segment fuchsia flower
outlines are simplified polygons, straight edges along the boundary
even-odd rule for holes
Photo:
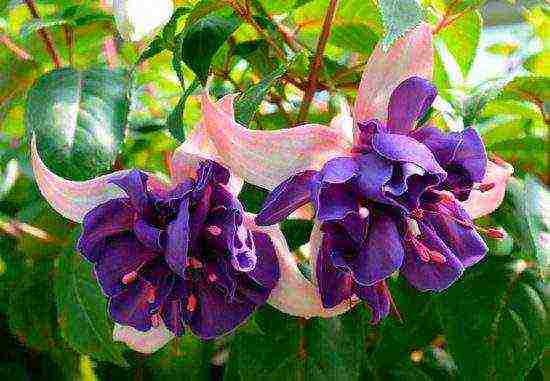
[[[68,181],[54,174],[44,164],[38,154],[34,136],[31,149],[33,170],[41,192],[54,209],[67,218],[83,224],[83,230],[76,249],[94,265],[94,272],[103,292],[109,300],[109,315],[115,323],[114,339],[126,342],[132,348],[147,353],[157,350],[173,337],[182,335],[186,327],[202,339],[215,338],[228,332],[243,322],[261,305],[267,301],[288,313],[301,314],[301,303],[314,304],[314,293],[299,293],[307,283],[300,273],[281,232],[277,227],[260,228],[253,223],[254,216],[246,213],[237,197],[243,183],[217,162],[219,155],[206,138],[202,127],[198,126],[192,136],[173,155],[170,166],[171,182],[165,183],[153,175],[138,170],[120,171],[83,182]],[[228,101],[221,101],[220,106],[224,108]]]
[[[208,95],[203,96],[204,123],[211,140],[219,150],[222,162],[248,182],[272,190],[256,220],[257,225],[273,225],[308,203],[314,206],[316,223],[311,237],[313,281],[323,308],[330,314],[340,313],[359,299],[367,302],[373,312],[373,321],[377,322],[389,313],[391,298],[384,280],[398,269],[417,289],[436,291],[444,290],[461,275],[464,269],[482,259],[487,249],[471,219],[494,210],[502,200],[506,183],[513,169],[505,163],[488,162],[482,141],[473,129],[447,134],[430,125],[420,126],[420,121],[436,98],[437,90],[430,84],[433,62],[432,34],[429,25],[422,24],[395,44],[386,55],[378,46],[370,58],[359,88],[353,118],[348,113],[334,118],[330,127],[308,124],[277,131],[251,131],[236,123],[232,115],[210,101]],[[497,231],[487,230],[488,235],[498,236]]]

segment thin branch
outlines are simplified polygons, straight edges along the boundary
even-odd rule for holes
[[[338,2],[338,0],[331,0],[325,16],[320,38],[319,39],[314,59],[308,79],[308,85],[300,109],[297,122],[303,122],[307,116],[309,109],[311,103],[316,89],[319,72],[322,66],[325,46],[330,35],[332,23],[335,15]]]
[[[33,59],[32,55],[16,44],[6,35],[4,34],[0,34],[0,43],[4,44],[10,51],[20,59],[25,61],[28,60],[33,60]]]
[[[345,68],[335,73],[335,74],[332,78],[334,82],[337,82],[338,80],[343,78],[357,71],[362,69],[366,66],[368,61],[365,61],[359,64],[355,65],[354,65],[348,68]]]
[[[73,27],[68,25],[64,25],[63,27],[65,38],[66,43],[68,50],[69,58],[69,62],[71,66],[74,66],[74,53],[75,35]]]
[[[59,54],[56,49],[53,40],[51,36],[47,30],[43,28],[38,30],[38,33],[42,39],[45,45],[46,49],[51,57],[54,64],[56,68],[61,68],[62,65]],[[33,18],[40,19],[40,17],[34,0],[24,0]]]
[[[262,4],[256,1],[255,6],[275,27],[285,42],[293,51],[298,52],[303,50],[304,48],[294,37],[289,31],[285,29],[284,25],[281,25],[279,22],[275,21],[271,14],[268,13],[262,5]]]

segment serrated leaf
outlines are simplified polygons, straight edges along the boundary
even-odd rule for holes
[[[128,78],[125,72],[100,69],[81,71],[65,68],[52,71],[40,77],[29,92],[26,113],[26,123],[29,134],[35,132],[39,151],[48,167],[61,176],[76,180],[89,179],[110,169],[116,158],[125,131],[128,108],[127,92]]]
[[[464,78],[468,75],[475,58],[479,44],[482,26],[482,19],[479,11],[468,11],[461,16],[448,26],[444,28],[438,33],[438,37],[442,40],[460,68]]]
[[[58,313],[58,319],[62,335],[72,348],[83,354],[102,361],[108,361],[121,366],[127,366],[119,344],[115,344],[112,339],[113,325],[107,315],[107,299],[102,293],[97,283],[93,277],[93,265],[79,256],[71,244],[59,258],[58,267],[58,273],[55,279],[55,290]]]
[[[548,335],[548,295],[544,294],[542,282],[534,270],[528,268],[527,262],[509,257],[490,257],[469,270],[465,276],[440,297],[439,306],[449,348],[459,367],[462,378],[470,380],[504,380],[523,379],[541,357]]]
[[[211,14],[198,21],[187,29],[181,40],[181,59],[197,76],[201,83],[206,83],[211,62],[216,53],[229,37],[237,28],[241,24],[241,20],[234,15],[227,17],[223,17],[216,14]]]
[[[423,12],[419,3],[415,0],[381,0],[379,3],[380,10],[385,31],[385,35],[382,41],[383,50],[387,51],[396,40],[415,27],[423,20]]]
[[[236,99],[235,106],[235,117],[238,122],[244,125],[248,125],[256,112],[261,103],[269,91],[272,85],[285,74],[287,70],[285,66],[281,66],[256,84],[251,86],[246,90]]]

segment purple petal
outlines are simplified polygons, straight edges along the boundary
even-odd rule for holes
[[[109,304],[109,314],[113,321],[117,323],[130,326],[140,331],[147,331],[152,327],[151,320],[151,315],[149,311],[149,285],[145,280],[137,279],[124,291],[115,297],[111,298]]]
[[[480,182],[484,179],[487,163],[487,157],[484,145],[478,133],[473,128],[469,128],[459,133],[455,133],[460,137],[460,142],[456,150],[452,163],[465,169],[473,182]]]
[[[269,236],[262,232],[256,231],[252,233],[258,259],[256,267],[251,271],[247,273],[248,276],[261,286],[269,290],[273,289],[277,283],[280,277],[280,270],[275,247]]]
[[[473,223],[467,213],[457,201],[443,199],[443,200],[430,206],[431,213],[425,213],[425,220],[431,224],[438,235],[461,261],[464,267],[469,267],[483,259],[488,250],[487,246],[481,237],[473,227]],[[471,227],[466,226],[456,221],[457,219],[471,225]]]
[[[218,337],[227,333],[245,321],[254,311],[258,306],[247,299],[235,299],[229,303],[223,292],[216,287],[203,283],[197,285],[196,290],[197,305],[194,311],[189,325],[193,333],[203,339],[212,339]]]
[[[392,161],[406,162],[415,164],[426,170],[429,174],[436,175],[440,181],[445,179],[446,174],[442,167],[437,162],[434,156],[428,147],[412,138],[404,135],[394,134],[376,134],[373,138],[373,148],[381,155]]]
[[[137,170],[131,170],[128,174],[112,180],[110,181],[125,191],[129,198],[132,205],[138,213],[143,214],[147,208],[148,202],[148,198],[146,193],[147,185],[146,187],[148,176],[144,173]]]
[[[316,265],[316,276],[322,303],[324,308],[331,308],[336,306],[346,300],[351,300],[353,281],[351,274],[334,266],[332,258],[342,252],[352,249],[350,246],[350,240],[344,235],[325,233],[322,242]]]
[[[154,288],[154,301],[150,303],[150,312],[152,313],[157,311],[165,302],[172,291],[176,277],[171,270],[162,257],[157,257],[156,259],[148,263],[140,273],[140,277],[148,282]]]
[[[343,219],[347,215],[351,213],[357,213],[359,209],[359,202],[357,197],[351,184],[345,184],[321,183],[319,189],[314,191],[313,201],[316,212],[316,218],[321,222],[339,220]]]
[[[181,203],[176,219],[169,224],[167,228],[167,242],[165,255],[166,261],[172,270],[181,277],[185,278],[185,270],[188,265],[188,258],[189,224],[189,198],[184,198]]]
[[[286,180],[275,188],[269,195],[264,202],[262,209],[256,217],[255,222],[260,226],[265,226],[272,225],[281,221],[287,217],[294,211],[307,203],[310,199],[312,182],[313,182],[318,172],[314,171],[304,171]]]
[[[109,239],[106,241],[102,256],[96,263],[95,270],[98,281],[104,293],[109,296],[114,296],[124,291],[128,287],[121,282],[124,276],[138,270],[142,265],[158,256],[158,254],[142,245],[132,234],[126,233]]]
[[[385,196],[383,187],[391,180],[393,167],[391,162],[375,153],[371,153],[358,156],[355,159],[359,166],[360,170],[357,181],[357,185],[362,196],[371,200],[384,203],[388,202]]]
[[[159,229],[150,225],[143,219],[138,219],[134,225],[134,233],[140,242],[146,247],[154,251],[163,252],[162,235],[162,231]]]
[[[190,313],[186,308],[188,299],[188,289],[186,283],[182,278],[175,276],[174,283],[170,293],[165,301],[161,312],[161,316],[167,328],[176,335],[179,336],[183,335],[184,331],[184,322],[189,321]]]
[[[355,294],[362,300],[366,302],[371,310],[372,314],[371,320],[371,324],[378,324],[383,319],[389,315],[391,303],[390,294],[385,282],[380,282],[372,286],[364,286],[356,285],[354,289]]]
[[[359,169],[354,159],[350,157],[338,157],[326,162],[321,171],[322,179],[321,179],[323,183],[339,184],[346,183],[357,175]]]
[[[415,128],[415,122],[425,114],[433,102],[437,94],[437,89],[427,80],[417,77],[410,77],[399,84],[392,94],[388,106],[388,131],[397,134],[406,134]]]
[[[445,133],[438,128],[433,126],[427,126],[411,132],[410,136],[427,146],[431,150],[439,164],[444,167],[450,163],[454,156],[460,140],[460,137],[455,133]]]
[[[129,207],[127,199],[113,199],[102,204],[93,209],[84,216],[82,233],[77,244],[77,250],[87,259],[92,262],[96,262],[99,258],[102,252],[98,244],[102,244],[107,237],[131,230],[134,216],[134,211]]]
[[[430,227],[420,222],[419,225],[421,236],[417,237],[418,241],[429,249],[437,252],[444,257],[444,263],[431,260],[427,262],[421,259],[416,246],[410,239],[405,239],[404,244],[406,253],[404,263],[400,271],[414,287],[422,291],[442,291],[451,285],[454,281],[460,277],[464,269],[460,261],[449,249]]]
[[[369,119],[371,120],[357,122],[357,126],[359,131],[359,135],[355,144],[352,151],[359,153],[367,153],[372,151],[372,138],[374,134],[379,133],[387,133],[386,127],[380,120],[376,119]]]
[[[403,261],[404,253],[399,234],[395,223],[389,216],[382,215],[372,217],[368,230],[367,238],[361,246],[357,248],[356,254],[350,259],[350,251],[345,249],[345,245],[339,250],[332,249],[332,257],[333,263],[336,267],[351,271],[353,277],[356,282],[365,286],[370,286],[388,277],[400,267]]]
[[[219,164],[210,160],[206,160],[199,163],[197,170],[197,177],[196,184],[194,192],[196,199],[203,193],[205,187],[211,183],[220,183],[224,185],[228,183],[230,178],[230,174],[228,170]]]

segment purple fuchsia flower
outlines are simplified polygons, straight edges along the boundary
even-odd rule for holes
[[[308,124],[277,131],[251,131],[240,125],[228,114],[211,102],[207,94],[203,96],[204,121],[211,141],[222,152],[221,161],[248,182],[272,190],[255,222],[261,226],[277,223],[310,203],[314,206],[315,226],[311,237],[313,280],[323,307],[333,314],[341,313],[361,298],[373,309],[373,322],[378,321],[389,312],[392,300],[384,280],[398,269],[418,289],[439,291],[447,287],[469,266],[480,260],[487,251],[471,220],[497,208],[501,202],[506,182],[512,171],[508,164],[488,162],[482,141],[473,129],[447,134],[434,127],[417,125],[437,96],[436,90],[429,82],[433,65],[432,35],[429,25],[422,24],[402,38],[385,54],[378,45],[369,60],[359,87],[353,119],[348,111],[334,118],[329,127]],[[486,204],[479,208],[481,198]]]
[[[200,124],[185,143],[176,150],[170,162],[171,183],[165,183],[155,176],[138,170],[120,171],[83,182],[68,181],[54,174],[43,163],[37,151],[35,137],[31,147],[33,171],[41,192],[56,211],[84,227],[76,249],[94,265],[94,272],[103,292],[109,299],[109,315],[115,323],[114,339],[126,343],[135,350],[147,353],[155,351],[175,336],[181,336],[187,326],[199,338],[210,339],[225,334],[243,322],[261,305],[268,302],[288,313],[301,314],[302,302],[312,298],[313,292],[301,274],[280,230],[276,227],[259,227],[254,224],[254,216],[246,213],[237,197],[243,183],[217,162],[218,152],[207,139]],[[227,101],[221,100],[220,107],[226,107]]]

